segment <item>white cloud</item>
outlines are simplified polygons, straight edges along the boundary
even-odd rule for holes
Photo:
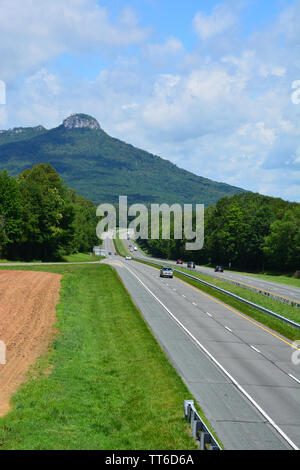
[[[110,19],[107,9],[99,6],[96,0],[5,0],[0,1],[0,30],[1,34],[0,49],[0,77],[4,80],[12,80],[23,74],[30,73],[51,59],[67,52],[100,52],[105,47],[109,47],[121,49],[129,45],[142,43],[149,34],[149,30],[139,27],[137,20],[132,10],[127,8],[120,12],[119,18],[114,22]]]
[[[199,36],[210,40],[207,50],[199,50],[199,45],[187,53],[179,40],[172,36],[160,43],[143,44],[140,55],[129,56],[118,53],[106,68],[101,70],[94,81],[80,78],[70,81],[48,70],[43,61],[67,47],[72,50],[91,47],[99,48],[108,43],[117,46],[129,28],[133,33],[126,41],[143,41],[146,31],[139,28],[132,10],[125,10],[115,23],[111,22],[107,11],[98,10],[95,0],[75,0],[72,4],[68,1],[63,2],[64,17],[55,22],[50,7],[49,28],[44,31],[39,22],[42,17],[39,7],[27,33],[22,32],[19,38],[11,38],[10,50],[12,57],[3,59],[13,71],[34,69],[9,98],[5,114],[0,115],[1,127],[7,118],[16,125],[31,125],[42,124],[49,128],[60,124],[63,118],[74,112],[84,112],[94,115],[106,131],[114,136],[169,159],[182,167],[209,178],[267,194],[300,200],[299,173],[300,106],[292,103],[292,83],[300,78],[300,62],[297,66],[297,48],[299,33],[296,28],[287,25],[288,20],[294,25],[300,22],[299,10],[290,8],[274,23],[266,29],[240,41],[238,50],[230,34],[231,28],[238,24],[237,9],[221,4],[208,17],[198,16]],[[210,49],[223,33],[231,47],[224,53]],[[84,24],[91,30],[85,34],[80,31],[79,12],[85,12]],[[29,57],[22,55],[18,47],[21,37],[29,53]],[[102,31],[97,31],[96,23],[105,25]],[[64,34],[63,25],[68,27]],[[103,31],[110,33],[103,37]],[[73,27],[74,38],[70,32]]]
[[[159,64],[169,62],[172,57],[184,53],[184,47],[181,41],[174,37],[169,37],[163,44],[157,43],[150,43],[145,45],[143,49],[143,55],[146,60]]]
[[[220,3],[215,6],[212,11],[211,15],[207,15],[200,11],[196,13],[196,14],[193,20],[193,26],[196,33],[201,39],[205,40],[210,38],[216,35],[223,33],[232,27],[237,21],[237,17],[233,11],[227,7],[226,3]]]

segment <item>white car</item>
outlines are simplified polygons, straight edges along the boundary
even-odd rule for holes
[[[127,260],[131,260],[133,258],[129,255],[126,255],[125,259]]]
[[[138,249],[135,245],[134,250],[134,251],[138,251]]]

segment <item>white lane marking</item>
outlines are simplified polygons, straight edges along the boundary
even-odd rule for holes
[[[196,306],[197,306],[197,303],[193,302],[193,305]]]
[[[208,312],[205,313],[210,317],[213,317],[211,316],[213,315]]]
[[[183,298],[187,298],[186,297],[183,293],[182,296]]]
[[[174,320],[186,333],[199,347],[215,364],[232,382],[240,391],[257,409],[274,428],[289,444],[294,450],[300,450],[296,445],[273,420],[236,380],[199,341],[176,317],[160,299],[154,294],[134,272],[126,266],[125,267],[138,281],[155,299],[167,312]]]
[[[292,374],[288,374],[290,377],[300,384],[300,380],[293,376]]]
[[[232,331],[229,327],[225,326],[225,327],[228,331],[232,332]]]
[[[258,349],[251,345],[249,346],[258,353],[261,354],[261,353]]]

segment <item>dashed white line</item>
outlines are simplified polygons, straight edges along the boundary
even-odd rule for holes
[[[277,431],[289,444],[294,450],[300,450],[297,446],[285,433],[274,421],[249,394],[239,383],[219,362],[200,342],[182,323],[168,308],[144,283],[131,269],[124,265],[124,266],[153,297],[167,312],[174,320],[186,333],[199,347],[215,364],[232,382],[241,392],[255,407]],[[207,312],[207,314],[212,315]],[[251,347],[255,349],[252,345]]]
[[[213,315],[208,312],[205,313],[209,316],[212,317],[212,316]]]
[[[228,331],[232,332],[232,331],[229,327],[225,326],[225,327]]]
[[[261,353],[258,349],[251,345],[250,346],[251,348],[257,352],[261,354]]]

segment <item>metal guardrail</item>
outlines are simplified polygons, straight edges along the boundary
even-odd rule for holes
[[[299,324],[268,309],[252,302],[228,291],[207,282],[195,276],[189,274],[182,271],[177,270],[173,268],[173,271],[185,277],[189,278],[193,280],[209,287],[242,302],[263,312],[276,318],[296,328],[300,329],[300,324]],[[161,267],[162,266],[167,265],[167,263],[160,263],[150,260],[142,258],[135,258],[135,260],[140,260],[144,262],[156,265]]]
[[[194,404],[194,400],[184,400],[184,413],[185,419],[189,421],[191,425],[193,438],[197,440],[199,443],[200,450],[222,450],[220,445],[200,417],[195,408]]]

